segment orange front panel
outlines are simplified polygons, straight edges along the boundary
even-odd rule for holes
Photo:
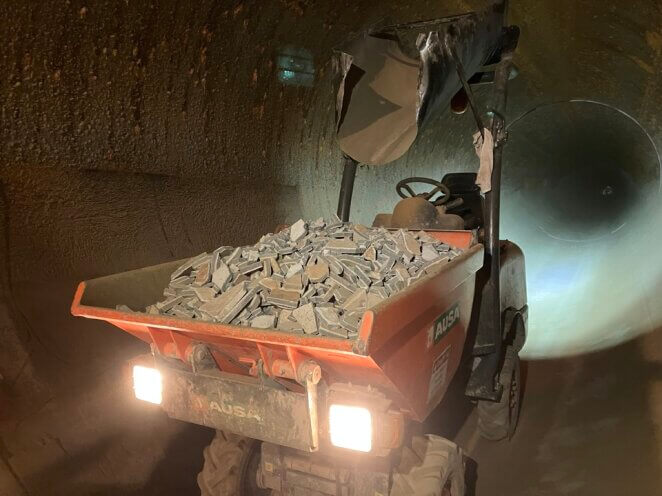
[[[408,402],[408,408],[416,420],[423,420],[435,408],[443,396],[460,362],[470,317],[474,290],[474,280],[470,279],[453,291],[439,297],[426,314],[400,330],[390,343],[375,353],[375,359],[385,375],[393,382],[399,391],[405,392]],[[446,314],[454,316],[444,324],[442,317]],[[435,327],[438,331],[435,340]]]

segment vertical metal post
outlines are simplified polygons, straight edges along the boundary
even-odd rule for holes
[[[484,358],[486,368],[489,372],[489,376],[497,379],[503,353],[500,289],[500,201],[503,147],[505,143],[505,120],[504,116],[507,99],[507,83],[509,78],[512,59],[517,40],[518,30],[509,33],[507,28],[504,37],[511,43],[505,43],[502,53],[500,62],[496,68],[494,82],[494,90],[495,98],[488,112],[491,119],[490,128],[494,140],[493,159],[493,167],[491,181],[491,189],[485,196],[486,209],[485,216],[485,227],[486,263],[489,263],[490,276],[482,295],[486,298],[486,318],[485,325],[491,328],[492,335],[491,339],[494,344],[494,352]],[[497,395],[501,395],[500,386],[495,379],[494,389]]]
[[[338,204],[337,214],[341,221],[345,222],[349,221],[349,217],[354,184],[358,162],[349,156],[344,156],[344,165]]]

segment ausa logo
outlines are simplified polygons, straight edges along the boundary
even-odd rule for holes
[[[441,315],[435,322],[430,330],[432,339],[428,339],[429,343],[429,346],[436,344],[448,333],[453,326],[459,322],[460,316],[459,303],[456,303]]]
[[[243,406],[230,404],[221,399],[220,403],[212,400],[209,404],[209,409],[218,413],[241,418],[253,419],[259,422],[262,422],[262,418],[251,408],[246,408]]]

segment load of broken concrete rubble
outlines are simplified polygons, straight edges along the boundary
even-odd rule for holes
[[[336,218],[330,221],[319,219],[310,223],[300,220],[279,233],[264,235],[256,245],[236,248],[224,246],[189,260],[172,274],[170,284],[163,292],[166,299],[148,307],[147,312],[255,328],[274,329],[286,332],[349,338],[356,337],[364,311],[393,295],[448,262],[461,253],[424,232],[395,231],[342,222]]]

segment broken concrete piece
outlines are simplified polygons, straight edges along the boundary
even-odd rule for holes
[[[369,238],[373,230],[373,229],[367,227],[361,224],[356,224],[353,226],[353,230],[363,236]]]
[[[422,243],[439,243],[439,241],[424,231],[418,231],[416,234],[416,238]]]
[[[350,239],[342,237],[344,238],[335,239],[331,240],[327,243],[325,247],[325,251],[334,253],[353,254],[360,253],[361,251],[357,244]]]
[[[329,266],[326,262],[322,261],[312,265],[306,266],[305,272],[311,282],[316,283],[320,283],[325,281],[329,275]]]
[[[261,299],[260,295],[256,294],[255,294],[252,299],[248,305],[247,309],[251,312],[255,311],[255,310],[259,309],[261,303]]]
[[[319,330],[322,335],[330,336],[345,339],[347,339],[349,336],[347,329],[337,326],[339,327],[328,326],[324,325],[320,325]]]
[[[394,268],[395,273],[400,280],[400,281],[405,282],[410,276],[410,274],[406,267],[400,264],[397,264]]]
[[[160,313],[159,309],[154,305],[151,305],[146,308],[146,312],[149,314],[154,315],[159,315]]]
[[[335,257],[331,256],[327,256],[325,259],[328,263],[330,270],[337,275],[341,275],[343,272],[343,266]]]
[[[371,245],[369,248],[367,248],[363,254],[363,258],[368,261],[374,262],[376,259],[376,251],[375,247]]]
[[[316,318],[313,305],[311,302],[298,308],[292,312],[293,316],[301,326],[306,334],[316,334],[318,331]]]
[[[358,332],[360,317],[353,313],[344,313],[340,320],[340,326],[352,332]]]
[[[210,256],[205,252],[187,261],[175,270],[171,275],[171,281],[176,279],[182,276],[190,273],[193,268],[207,257]]]
[[[421,251],[420,243],[416,239],[413,235],[403,231],[402,235],[404,243],[404,249],[409,253],[414,256],[420,255]]]
[[[248,305],[257,291],[254,287],[246,292],[240,299],[233,304],[230,303],[223,312],[219,315],[219,321],[223,323],[229,323],[243,311]]]
[[[202,287],[200,288],[194,288],[194,292],[198,299],[202,302],[207,302],[212,300],[216,296],[217,292],[214,288],[208,287]]]
[[[342,305],[352,294],[351,292],[342,287],[338,286],[335,286],[332,294],[336,301],[336,303]]]
[[[266,277],[259,280],[258,284],[264,288],[270,291],[272,291],[276,289],[280,289],[280,285],[281,283],[272,277]]]
[[[245,251],[244,255],[247,260],[251,262],[255,262],[259,260],[259,250],[257,249],[250,249]]]
[[[356,290],[345,302],[342,306],[343,309],[348,312],[357,311],[365,309],[366,299],[366,290],[361,288]]]
[[[217,289],[222,290],[227,283],[231,280],[232,274],[228,266],[222,261],[220,261],[218,269],[213,273],[212,278],[212,282]]]
[[[255,271],[263,269],[263,265],[262,262],[249,262],[237,265],[237,268],[241,274],[245,275],[249,275],[255,272]]]
[[[422,259],[426,261],[432,261],[440,257],[439,253],[437,251],[433,246],[434,245],[428,244],[427,243],[423,245],[422,250]]]
[[[275,289],[269,293],[269,294],[266,298],[267,303],[283,308],[287,308],[292,309],[297,308],[300,296],[299,292],[295,291],[290,291],[283,289]]]
[[[335,327],[339,325],[339,312],[332,307],[324,306],[319,306],[314,309],[319,318],[320,326],[323,322],[327,326]]]
[[[279,312],[279,318],[282,320],[288,320],[293,322],[295,321],[292,317],[292,310],[286,309]]]
[[[367,292],[365,303],[365,309],[371,308],[379,303],[388,296],[382,296],[383,293],[379,293],[374,291]]]
[[[208,283],[210,279],[211,271],[211,261],[207,261],[198,267],[194,281],[192,284],[193,286],[200,287]]]
[[[200,306],[199,310],[207,313],[216,319],[218,319],[223,316],[224,312],[231,308],[245,295],[246,291],[244,284],[238,285],[230,288],[225,292]]]
[[[156,303],[155,306],[162,312],[166,312],[170,310],[180,303],[180,302],[184,301],[185,297],[180,295],[166,299],[165,301]]]
[[[405,288],[405,282],[398,277],[394,277],[386,282],[384,285],[390,296]]]
[[[356,265],[349,264],[345,266],[345,271],[348,275],[350,274],[354,277],[356,284],[360,287],[366,289],[370,287],[372,281],[360,266]]]
[[[351,294],[356,288],[354,284],[343,276],[339,276],[335,274],[330,274],[329,279],[335,283],[338,286],[342,288]]]
[[[302,272],[298,272],[293,275],[289,277],[287,277],[283,283],[283,289],[285,289],[300,292],[303,288]]]
[[[282,310],[278,316],[277,329],[281,330],[286,332],[303,333],[303,329],[300,325],[292,316],[292,310]]]
[[[190,319],[194,317],[194,314],[192,310],[189,310],[184,308],[180,305],[178,306],[173,308],[173,314],[178,317]]]
[[[194,280],[194,278],[193,277],[185,276],[181,276],[177,278],[170,281],[170,288],[180,289],[184,289],[188,287]]]
[[[300,219],[290,227],[290,240],[294,242],[299,240],[304,237],[307,233],[307,227],[306,222]]]
[[[289,278],[303,271],[303,265],[299,263],[294,263],[289,267],[285,276],[287,278]]]
[[[277,317],[274,315],[262,315],[252,319],[250,323],[251,327],[263,329],[275,328],[276,326]]]
[[[309,226],[312,229],[318,230],[323,228],[325,225],[325,221],[323,217],[321,217],[311,222]]]
[[[228,246],[222,246],[213,251],[211,257],[211,270],[212,274],[215,270],[217,270],[222,259],[222,257],[229,255],[233,250],[233,248]]]

